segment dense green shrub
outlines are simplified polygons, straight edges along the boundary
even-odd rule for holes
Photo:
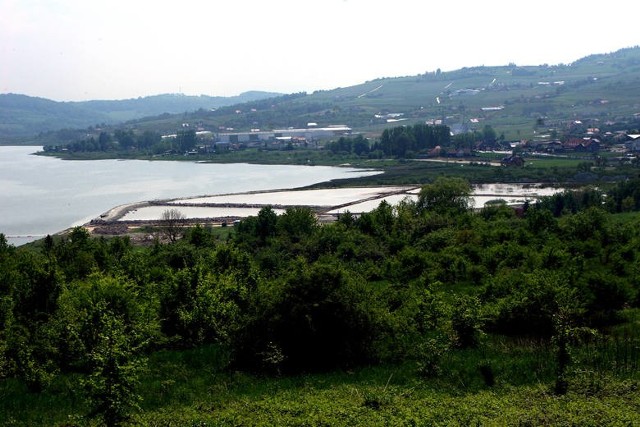
[[[310,265],[302,262],[281,281],[263,285],[260,301],[256,301],[256,310],[237,345],[236,359],[240,362],[257,369],[271,358],[276,348],[282,355],[282,368],[287,371],[310,371],[352,366],[375,358],[373,343],[381,325],[377,315],[377,308],[362,279],[351,274],[338,264],[317,263]]]

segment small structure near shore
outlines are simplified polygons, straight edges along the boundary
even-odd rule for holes
[[[504,166],[508,166],[523,167],[525,163],[524,158],[518,155],[512,155],[507,157],[506,157],[501,160],[501,164]]]

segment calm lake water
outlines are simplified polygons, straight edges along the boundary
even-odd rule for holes
[[[66,161],[54,158],[33,155],[40,147],[0,146],[0,230],[11,244],[20,245],[73,226],[83,224],[116,206],[133,202],[193,196],[234,193],[261,190],[296,188],[334,179],[372,175],[380,172],[338,167],[231,164],[209,164],[192,162],[124,160]]]

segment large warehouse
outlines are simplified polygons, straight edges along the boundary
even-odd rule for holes
[[[351,134],[352,129],[345,125],[333,125],[326,127],[320,127],[298,128],[278,129],[270,131],[259,131],[224,133],[219,133],[217,136],[218,141],[224,143],[232,143],[255,142],[270,141],[281,138],[303,138],[309,141],[325,139],[331,138],[337,136],[342,136]]]

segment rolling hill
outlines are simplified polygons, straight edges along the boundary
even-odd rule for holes
[[[115,124],[135,119],[162,114],[179,114],[203,109],[207,110],[272,97],[279,94],[264,92],[252,91],[231,97],[189,96],[181,94],[167,94],[123,100],[97,100],[78,102],[58,102],[46,99],[16,94],[0,94],[0,138],[15,137],[30,137],[39,133],[67,128],[84,128],[98,124]]]

